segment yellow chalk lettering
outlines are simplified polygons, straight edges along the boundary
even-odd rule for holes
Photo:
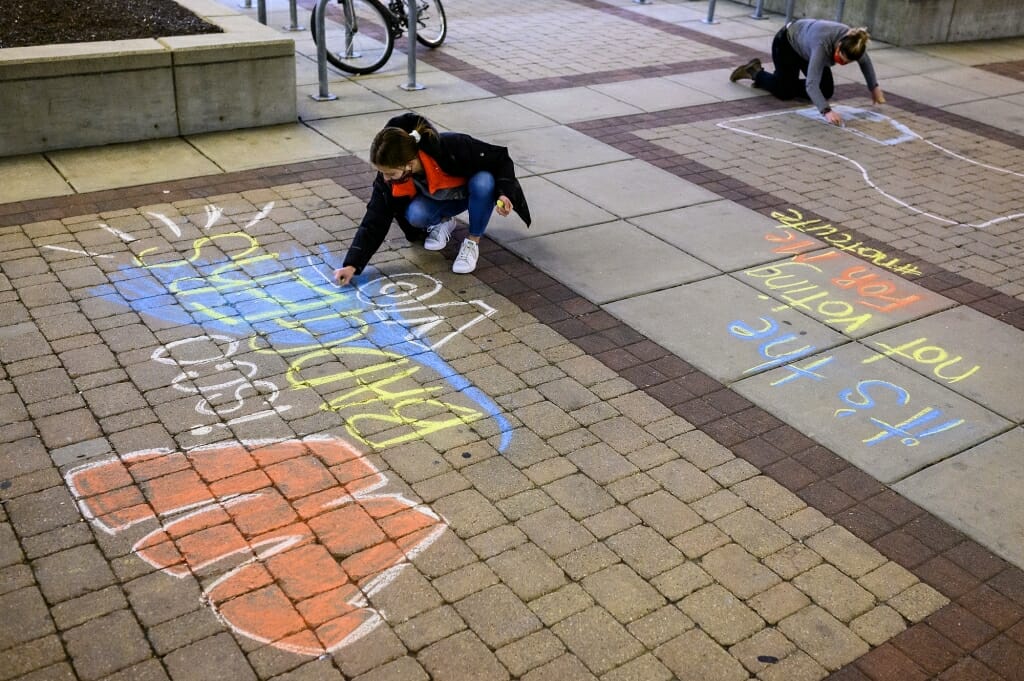
[[[325,402],[322,408],[337,411],[350,407],[361,406],[375,402],[402,401],[407,401],[415,396],[419,397],[419,401],[429,398],[441,390],[441,386],[411,388],[406,390],[394,392],[387,389],[391,385],[418,373],[421,367],[413,366],[386,377],[368,382],[361,379],[360,373],[374,373],[369,371],[363,372],[353,372],[352,376],[358,378],[359,385]],[[385,367],[375,367],[379,369]]]
[[[815,236],[828,236],[837,233],[839,230],[830,224],[819,225],[809,228],[804,231]]]
[[[788,215],[774,210],[771,214],[772,218],[788,225],[793,222],[799,221],[803,219],[802,215],[798,210],[791,208],[787,209]]]
[[[809,311],[811,310],[810,306],[806,303],[826,296],[829,294],[823,290],[813,295],[799,299],[795,299],[786,293],[782,297],[790,306],[800,308]]]
[[[913,356],[905,352],[928,339],[922,337],[899,346],[891,346],[878,341],[873,342],[874,345],[883,349],[884,353],[870,357],[862,361],[862,364],[867,364],[895,354],[908,359],[913,359]]]
[[[378,448],[384,448],[421,438],[444,429],[461,426],[483,418],[483,414],[478,411],[457,405],[432,400],[425,403],[440,407],[454,414],[463,413],[462,417],[454,415],[440,420],[426,419],[414,419],[403,416],[400,410],[414,404],[425,404],[420,401],[409,401],[396,404],[389,414],[358,414],[346,419],[346,429],[349,434],[371,446]],[[381,422],[397,426],[408,426],[412,432],[387,439],[375,440],[363,434],[358,425],[364,421]]]
[[[892,355],[897,355],[906,359],[925,364],[938,364],[933,369],[934,376],[951,383],[962,381],[980,370],[980,366],[976,365],[959,375],[953,376],[944,374],[943,370],[961,361],[963,357],[959,355],[950,359],[948,353],[944,349],[934,346],[916,347],[925,342],[928,338],[922,337],[897,346],[891,346],[875,340],[874,345],[883,349],[883,354],[873,356],[862,361],[864,365]]]
[[[948,366],[958,363],[962,359],[961,355],[934,368],[933,373],[938,377],[950,383],[958,382],[967,378],[974,374],[980,369],[980,365],[975,365],[964,373],[957,376],[949,376],[943,375],[942,370]]]
[[[823,238],[825,242],[835,245],[846,243],[850,241],[853,237],[848,233],[842,233],[839,238],[832,238],[832,234]]]

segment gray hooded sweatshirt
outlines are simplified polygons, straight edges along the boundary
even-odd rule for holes
[[[788,27],[787,33],[790,44],[797,53],[808,62],[806,77],[806,91],[814,104],[822,114],[829,105],[821,91],[821,79],[824,69],[835,64],[834,53],[839,41],[851,28],[847,25],[826,20],[800,19],[792,22]],[[878,84],[871,60],[866,51],[857,62],[869,89],[873,90]]]

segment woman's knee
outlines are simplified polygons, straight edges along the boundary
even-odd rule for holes
[[[423,202],[414,199],[409,205],[406,211],[406,218],[410,224],[416,227],[423,228],[427,227],[431,223],[432,213],[430,207]]]
[[[493,175],[486,171],[479,171],[470,178],[468,185],[470,195],[489,195],[493,193],[495,188],[495,181]]]

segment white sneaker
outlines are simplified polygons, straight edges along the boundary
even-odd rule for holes
[[[455,217],[453,217],[429,227],[429,233],[424,242],[424,249],[432,251],[438,251],[443,249],[447,244],[456,225]]]
[[[477,264],[479,252],[479,245],[467,238],[463,241],[458,254],[453,264],[452,269],[453,273],[463,274],[472,273],[475,269]]]

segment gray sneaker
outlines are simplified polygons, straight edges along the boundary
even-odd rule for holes
[[[472,273],[475,269],[477,264],[479,252],[479,245],[468,238],[463,241],[458,254],[453,264],[452,269],[453,273],[463,274]]]
[[[456,225],[456,221],[454,217],[433,225],[429,229],[429,233],[424,242],[424,249],[432,251],[438,251],[443,249],[447,244]]]

